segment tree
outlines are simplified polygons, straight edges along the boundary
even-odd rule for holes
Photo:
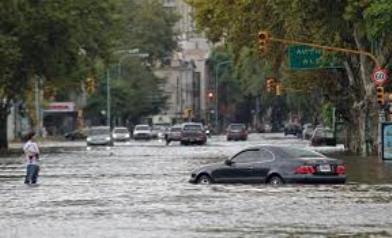
[[[257,47],[256,38],[259,29],[268,30],[273,37],[299,40],[327,45],[371,51],[375,54],[383,67],[390,67],[392,53],[390,27],[392,20],[390,13],[391,7],[387,0],[365,1],[350,0],[337,2],[332,0],[323,1],[320,8],[320,1],[316,0],[245,1],[203,0],[188,0],[195,9],[195,17],[200,28],[205,29],[210,39],[216,41],[223,38],[235,48],[239,49],[243,47]],[[331,94],[336,98],[331,97],[338,109],[343,113],[349,127],[348,147],[352,151],[364,154],[369,153],[376,142],[377,130],[377,106],[374,98],[374,87],[370,80],[370,74],[375,65],[372,61],[364,56],[352,55],[341,55],[344,66],[344,72],[337,70],[321,73],[335,79],[335,87],[346,92],[343,96]],[[263,59],[269,61],[272,67],[272,73],[281,78],[284,71],[284,52],[285,46],[270,44],[268,54]],[[321,74],[315,71],[307,73],[316,76]],[[290,79],[299,79],[288,72]],[[324,85],[320,83],[318,88]]]
[[[116,31],[115,4],[111,1],[76,0],[62,1],[58,0],[46,1],[32,1],[24,0],[10,1],[0,1],[0,44],[1,69],[0,104],[0,149],[7,149],[6,120],[9,108],[14,100],[24,97],[34,81],[39,79],[48,82],[57,82],[53,85],[61,85],[61,82],[79,82],[85,78],[87,74],[94,70],[94,64],[98,58],[107,58],[109,49],[113,44],[111,37]]]
[[[177,49],[176,33],[174,30],[174,25],[180,18],[176,13],[168,10],[163,7],[162,1],[154,0],[146,0],[142,1],[132,0],[125,0],[123,16],[125,23],[124,30],[125,34],[121,41],[122,47],[137,48],[141,51],[149,54],[148,60],[152,64],[158,62],[163,62],[168,61],[168,57],[172,55],[173,50]]]
[[[145,66],[138,60],[128,60],[126,64],[123,65],[121,75],[118,75],[118,68],[112,68],[111,73],[113,75],[110,86],[112,98],[111,107],[113,121],[116,121],[125,126],[129,122],[136,123],[144,116],[150,115],[159,112],[161,108],[165,105],[166,97],[162,91],[161,86],[164,81],[153,74],[149,68]],[[106,95],[107,86],[105,77],[101,77],[98,89],[89,99],[86,109],[86,116],[97,123],[102,123],[102,119],[101,111],[106,109],[107,106]]]

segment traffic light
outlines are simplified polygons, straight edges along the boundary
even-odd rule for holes
[[[258,34],[259,44],[259,51],[261,54],[265,54],[267,50],[268,36],[268,32],[264,31],[260,31]]]
[[[86,84],[86,89],[89,95],[90,94],[91,94],[95,92],[96,87],[95,80],[93,78],[89,77],[86,79],[85,86]]]
[[[273,78],[268,78],[267,81],[267,92],[271,92],[275,90],[275,79]]]
[[[384,101],[384,87],[378,87],[376,88],[377,98],[377,103],[381,106],[383,106],[385,102]]]

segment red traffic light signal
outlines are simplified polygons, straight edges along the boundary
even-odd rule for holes
[[[214,95],[212,92],[209,92],[208,95],[208,97],[210,100],[213,99]]]
[[[267,49],[268,37],[268,32],[264,31],[260,31],[258,34],[259,42],[258,40],[259,44],[259,51],[261,54],[265,54]]]
[[[274,78],[268,78],[267,81],[267,86],[266,84],[267,88],[267,92],[271,92],[275,90],[275,85],[276,87],[275,80]]]

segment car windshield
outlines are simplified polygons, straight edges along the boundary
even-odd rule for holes
[[[179,127],[173,127],[175,128],[171,128],[170,131],[173,132],[180,132],[181,130],[181,128]]]
[[[91,136],[98,135],[105,135],[110,134],[110,130],[107,128],[101,128],[97,129],[92,129],[89,131],[89,135]]]
[[[235,125],[231,125],[230,128],[232,130],[241,130],[245,128],[245,126],[240,124],[233,124]]]
[[[135,130],[149,130],[150,129],[149,126],[137,126],[136,125]]]
[[[281,153],[282,157],[295,158],[308,158],[321,157],[325,157],[325,156],[319,153],[313,151],[307,150],[291,147],[281,147],[283,148],[279,148],[279,149]]]
[[[128,129],[124,128],[118,128],[120,129],[115,129],[114,132],[117,133],[129,133]]]
[[[202,130],[202,126],[200,125],[185,125],[184,128],[184,130],[189,131],[197,131]]]

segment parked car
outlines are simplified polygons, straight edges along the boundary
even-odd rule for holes
[[[296,123],[289,123],[285,125],[284,129],[284,133],[285,137],[287,135],[293,135],[297,136],[302,134],[302,129],[300,124]]]
[[[106,126],[97,126],[99,127],[94,127],[90,128],[88,136],[86,139],[87,143],[87,146],[96,146],[100,145],[113,146],[113,139],[111,133],[110,127]]]
[[[328,128],[316,128],[310,140],[312,146],[318,146],[325,145],[336,146],[336,139],[332,130]]]
[[[165,138],[166,139],[166,143],[168,144],[172,141],[181,141],[182,128],[181,125],[175,125],[169,128]]]
[[[187,122],[189,123],[184,123],[182,124],[181,133],[181,143],[182,145],[195,144],[204,145],[207,141],[207,137],[202,123],[201,123]]]
[[[305,139],[309,140],[311,137],[313,133],[314,129],[314,128],[313,124],[309,123],[305,124],[304,123],[302,134],[302,138]]]
[[[145,140],[150,140],[152,137],[151,129],[149,125],[136,125],[133,132],[133,138],[136,140],[144,139]]]
[[[226,130],[226,138],[228,141],[235,140],[235,141],[239,140],[243,140],[243,141],[247,140],[248,134],[246,127],[246,125],[241,123],[233,123],[229,125]]]
[[[70,141],[77,140],[85,140],[87,138],[88,134],[88,128],[84,128],[82,129],[78,129],[64,134],[64,138],[67,140],[72,140]]]
[[[115,142],[116,141],[129,141],[130,139],[130,134],[129,130],[125,127],[116,127],[113,129],[112,136]]]
[[[313,183],[340,184],[346,182],[345,168],[344,164],[339,160],[327,157],[319,153],[313,151],[286,146],[263,145],[246,149],[236,154],[222,163],[208,165],[197,169],[192,172],[189,182],[201,184],[220,183],[264,183],[276,185],[287,183]]]

